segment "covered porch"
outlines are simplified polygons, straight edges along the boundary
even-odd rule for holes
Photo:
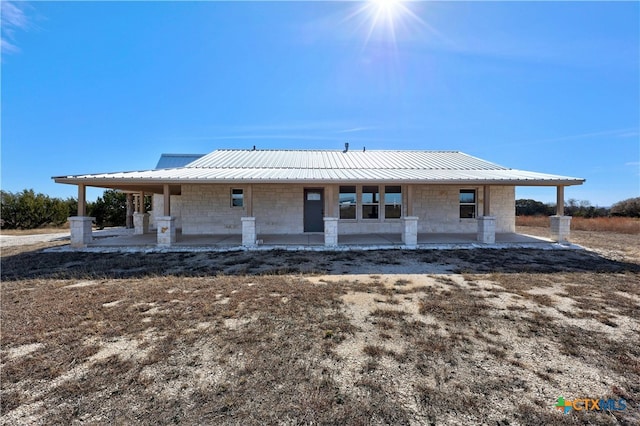
[[[166,184],[158,188],[145,188],[137,193],[128,187],[128,208],[135,209],[133,216],[133,227],[128,234],[106,240],[93,238],[91,230],[92,218],[85,215],[85,185],[78,185],[78,216],[71,217],[71,243],[73,247],[105,246],[168,247],[172,246],[225,248],[234,247],[252,248],[269,247],[314,247],[323,246],[329,248],[351,247],[360,246],[410,248],[433,247],[441,245],[506,245],[533,244],[568,241],[570,217],[564,216],[564,186],[557,186],[557,214],[550,217],[551,241],[512,232],[496,231],[496,218],[492,213],[492,192],[490,184],[482,187],[483,198],[477,205],[478,216],[474,218],[476,225],[465,232],[421,232],[419,225],[420,217],[413,216],[412,187],[408,186],[406,202],[402,217],[396,221],[401,232],[391,233],[387,232],[353,233],[341,229],[343,221],[338,217],[320,216],[324,226],[321,232],[305,232],[277,233],[259,232],[253,212],[253,191],[248,187],[244,216],[237,218],[236,232],[227,234],[217,233],[183,233],[176,225],[176,217],[172,215],[171,196],[180,193],[180,187]],[[162,214],[155,217],[156,229],[151,231],[149,217],[143,201],[145,194],[157,193],[158,189],[162,190]],[[335,214],[337,209],[327,200],[322,203],[327,212]],[[467,232],[475,228],[477,232]],[[332,187],[326,187],[328,193]]]
[[[177,230],[175,242],[170,246],[176,250],[201,249],[223,250],[238,249],[267,249],[271,248],[292,249],[336,249],[340,250],[372,248],[388,249],[393,248],[418,248],[422,249],[435,248],[455,248],[478,247],[477,235],[472,233],[421,233],[417,235],[417,242],[415,246],[409,247],[403,242],[401,236],[397,234],[361,234],[339,235],[337,245],[326,247],[323,233],[283,234],[272,234],[258,235],[257,243],[251,247],[242,245],[242,235],[184,235]],[[155,234],[135,234],[132,229],[124,229],[117,235],[94,239],[85,247],[94,248],[152,248],[157,247],[157,239]],[[499,247],[520,246],[541,247],[554,243],[553,240],[524,234],[512,233],[496,233],[495,242],[489,245],[483,244],[488,247]]]

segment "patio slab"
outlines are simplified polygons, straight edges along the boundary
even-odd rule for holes
[[[558,244],[549,239],[514,233],[496,233],[496,242],[492,245],[481,244],[477,241],[475,233],[456,234],[452,233],[420,233],[418,237],[418,248],[508,247],[510,245],[517,246],[528,245],[537,246]],[[257,249],[280,248],[295,249],[324,249],[324,235],[320,233],[309,233],[307,234],[258,234],[258,244]],[[195,249],[242,249],[242,235],[185,235],[177,231],[176,242],[172,247],[176,249],[187,249],[191,246]],[[349,249],[360,248],[364,249],[381,248],[404,248],[400,234],[353,234],[351,235],[339,235],[338,242],[338,248]],[[97,235],[88,247],[95,248],[156,248],[156,232],[142,235],[134,235],[128,230],[123,230],[122,234],[113,236],[103,236]]]

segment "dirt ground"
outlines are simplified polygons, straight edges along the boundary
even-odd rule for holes
[[[640,424],[640,243],[637,236],[575,231],[572,240],[590,250],[452,250],[345,252],[267,252],[118,254],[41,252],[62,241],[2,249],[1,328],[1,424],[176,424],[498,424]],[[621,410],[572,410],[565,414],[555,406],[560,396],[569,401],[581,398],[615,400]],[[526,228],[518,232],[545,236],[546,229]]]

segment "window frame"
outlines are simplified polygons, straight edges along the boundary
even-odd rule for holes
[[[348,220],[353,221],[357,220],[358,216],[358,187],[355,185],[340,185],[338,189],[338,196],[339,218],[341,220]],[[342,203],[339,197],[343,194],[353,194],[353,201],[348,201],[348,207],[353,208],[353,217],[343,217],[342,214],[343,212],[342,207]],[[343,188],[345,190],[343,193]],[[354,191],[349,191],[352,189]]]
[[[231,188],[230,191],[230,207],[233,208],[244,208],[245,202],[244,204],[245,199],[244,198],[245,194],[243,188]],[[235,204],[235,200],[240,200],[240,204],[239,205]],[[238,195],[242,196],[240,198],[234,197],[234,195]],[[239,193],[237,192],[235,191],[239,191]]]
[[[380,211],[380,185],[363,185],[361,191],[360,195],[361,203],[361,219],[371,221],[380,220],[381,216]],[[372,211],[375,211],[375,217],[365,217],[365,208],[372,208]],[[371,194],[372,201],[368,202],[365,202],[365,194]],[[367,188],[376,188],[374,192],[366,191]]]
[[[385,185],[384,188],[383,198],[384,200],[384,219],[395,220],[402,219],[403,215],[403,193],[401,185]],[[387,206],[399,207],[399,216],[395,217],[387,217]],[[391,202],[393,203],[387,201],[387,194],[399,194],[399,202]],[[389,192],[388,190],[389,188],[398,189],[398,192]]]
[[[477,219],[477,209],[478,193],[477,189],[460,189],[458,194],[459,196],[459,219]],[[473,194],[473,202],[465,202],[461,199],[463,194]],[[462,211],[463,208],[472,207],[472,216],[463,216]]]

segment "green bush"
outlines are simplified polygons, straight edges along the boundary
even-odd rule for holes
[[[25,190],[17,193],[13,193],[6,191],[0,191],[0,206],[1,224],[3,229],[33,229],[47,225],[52,226],[59,226],[64,224],[70,214],[77,205],[77,201],[71,198],[64,200],[57,198],[52,198],[44,194],[38,193],[36,194],[33,189]]]

